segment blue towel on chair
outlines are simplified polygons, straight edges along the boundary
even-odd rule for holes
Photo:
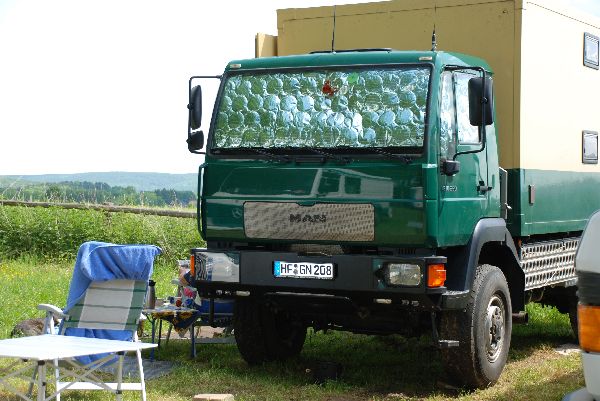
[[[92,241],[81,245],[77,257],[67,299],[67,305],[64,312],[68,314],[70,310],[84,294],[86,290],[93,281],[105,281],[117,279],[127,279],[148,281],[152,274],[154,258],[162,251],[155,245],[121,245]],[[129,341],[133,338],[130,331],[66,328],[65,335]],[[97,359],[92,357],[89,361]],[[84,359],[79,361],[84,363]]]
[[[154,258],[162,251],[154,245],[120,245],[101,242],[91,241],[85,243],[80,247],[75,265],[73,276],[71,280],[66,309],[70,309],[84,293],[92,281],[105,281],[117,279],[128,279],[148,281],[152,274]]]

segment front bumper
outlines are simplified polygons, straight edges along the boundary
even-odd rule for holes
[[[294,294],[337,297],[342,297],[372,303],[400,305],[420,309],[437,310],[442,307],[444,296],[452,294],[444,287],[428,287],[428,266],[435,264],[444,264],[447,258],[436,256],[409,256],[405,257],[381,255],[305,255],[292,252],[249,251],[226,251],[199,249],[194,249],[196,282],[200,293],[206,296],[254,296],[282,294],[288,297]],[[276,261],[315,263],[321,264],[332,263],[334,267],[334,277],[330,279],[275,277],[274,266]],[[390,263],[405,263],[418,264],[421,269],[421,279],[419,285],[390,285],[384,271]],[[200,255],[228,255],[227,274],[217,271],[218,266],[206,267]]]

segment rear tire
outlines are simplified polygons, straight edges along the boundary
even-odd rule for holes
[[[448,374],[457,381],[470,388],[484,388],[493,384],[497,381],[506,363],[510,344],[512,328],[512,310],[509,290],[505,276],[499,268],[489,265],[481,265],[477,269],[467,306],[465,310],[443,312],[440,323],[440,330],[441,338],[451,340],[458,340],[460,346],[441,350],[442,359]]]
[[[288,312],[280,310],[276,311],[261,303],[251,300],[237,300],[234,315],[234,333],[238,349],[243,358],[248,364],[253,365],[275,360],[282,360],[296,356],[301,352],[306,336],[306,326],[297,318]]]

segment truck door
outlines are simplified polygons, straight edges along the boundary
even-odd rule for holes
[[[454,176],[441,175],[439,193],[439,237],[440,245],[457,245],[466,243],[479,219],[486,215],[489,199],[487,157],[487,147],[485,151],[457,156],[456,160],[460,162],[460,171]],[[439,131],[440,167],[446,159],[452,159],[457,152],[476,150],[482,148],[478,127],[470,125],[469,119],[468,81],[477,75],[469,71],[444,71],[441,80]]]

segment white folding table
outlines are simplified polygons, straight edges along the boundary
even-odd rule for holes
[[[156,347],[156,344],[101,339],[47,334],[43,335],[0,340],[0,357],[19,359],[7,368],[0,372],[0,384],[18,396],[27,401],[34,401],[30,394],[25,394],[9,383],[8,379],[15,377],[24,377],[26,371],[31,372],[32,364],[37,373],[37,378],[35,382],[38,388],[37,401],[47,401],[56,397],[63,391],[69,389],[75,389],[75,383],[66,383],[66,385],[59,385],[56,377],[57,387],[54,393],[46,397],[47,378],[46,373],[46,364],[58,361],[65,361],[70,365],[70,369],[60,370],[68,376],[73,377],[90,386],[113,392],[118,400],[122,400],[122,391],[128,383],[122,383],[122,369],[124,354],[128,352]],[[98,368],[110,362],[115,358],[115,353],[118,358],[116,386],[110,386],[98,378],[94,373]],[[78,363],[74,358],[84,356],[99,354],[110,354],[95,362],[85,366]],[[29,381],[34,382],[30,376]]]

